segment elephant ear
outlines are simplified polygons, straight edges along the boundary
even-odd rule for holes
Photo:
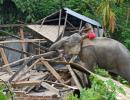
[[[65,53],[70,54],[79,54],[81,47],[81,42],[80,44],[81,38],[81,36],[77,33],[76,33],[72,35],[67,39],[66,40],[65,44],[64,42],[64,47]]]

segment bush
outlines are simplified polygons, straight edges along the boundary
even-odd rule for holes
[[[0,79],[2,82],[0,85],[0,100],[14,100],[14,94],[11,89],[7,83]]]

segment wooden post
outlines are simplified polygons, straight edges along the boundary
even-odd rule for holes
[[[20,32],[21,40],[25,41],[24,40],[24,36],[23,27],[20,27]],[[25,44],[23,43],[21,43],[23,51],[26,52]],[[27,57],[26,53],[25,55],[24,53],[24,58]]]
[[[65,29],[67,20],[68,14],[67,12],[66,15],[64,23],[64,27],[63,32],[61,38],[64,36]]]
[[[10,63],[8,61],[8,60],[5,53],[3,48],[0,48],[0,53],[2,57],[3,61],[5,65]],[[12,73],[12,71],[9,65],[6,69],[11,75]]]
[[[62,10],[60,10],[59,17],[59,22],[58,33],[58,38],[59,36],[60,30],[61,18]]]

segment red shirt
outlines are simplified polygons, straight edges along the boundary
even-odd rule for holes
[[[96,34],[93,32],[88,32],[86,36],[88,38],[91,40],[95,38],[96,38]]]

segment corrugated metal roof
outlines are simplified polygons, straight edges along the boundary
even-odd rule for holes
[[[33,30],[41,35],[51,41],[54,42],[57,40],[58,36],[58,25],[41,25],[43,26],[39,25],[27,25],[27,27]],[[61,35],[62,32],[64,27],[62,24],[60,27],[59,35]]]
[[[97,26],[101,27],[100,23],[98,23],[98,22],[87,17],[76,12],[75,12],[68,8],[64,8],[64,9],[66,12],[67,13],[80,19],[84,21],[94,25]]]

